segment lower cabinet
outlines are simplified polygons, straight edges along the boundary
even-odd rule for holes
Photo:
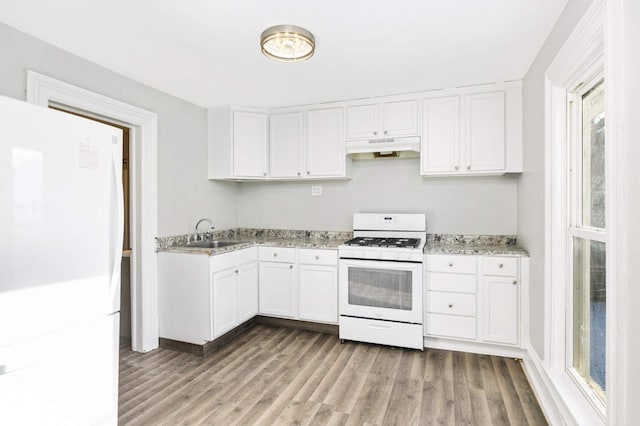
[[[258,279],[257,272],[258,256],[256,246],[236,251],[213,256],[193,254],[162,252],[158,254],[159,272],[159,336],[163,338],[201,345],[218,337],[257,314],[257,295]]]
[[[426,255],[425,321],[424,328],[426,337],[430,338],[462,340],[471,342],[518,346],[520,341],[521,320],[520,315],[522,258],[517,256],[433,255]]]
[[[337,268],[338,258],[336,250],[314,249],[301,249],[270,247],[259,247],[260,264],[259,269],[259,286],[260,314],[277,317],[336,324],[338,320],[337,309],[338,303]]]

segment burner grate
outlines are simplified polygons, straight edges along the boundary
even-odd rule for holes
[[[394,247],[401,248],[417,248],[420,243],[420,238],[388,238],[366,237],[357,237],[344,243],[345,245],[354,246],[377,247],[381,247],[390,248]]]

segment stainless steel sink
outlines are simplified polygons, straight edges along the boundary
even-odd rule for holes
[[[219,241],[203,241],[191,243],[187,244],[187,247],[208,248],[219,248],[245,243],[242,241]]]

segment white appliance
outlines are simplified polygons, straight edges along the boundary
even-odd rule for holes
[[[424,214],[353,214],[354,238],[339,246],[339,336],[341,341],[351,340],[419,349],[423,350],[423,251],[426,239],[426,218]]]
[[[50,109],[0,96],[0,333],[0,425],[84,425],[117,423],[120,273],[123,235],[122,158],[122,133],[119,129]]]

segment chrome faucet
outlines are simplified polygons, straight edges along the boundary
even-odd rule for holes
[[[212,221],[211,220],[206,218],[203,218],[199,220],[195,226],[194,233],[194,241],[198,241],[198,226],[203,222],[208,222],[210,226],[210,228],[206,233],[207,239],[211,237],[210,231],[215,229],[215,228]]]

